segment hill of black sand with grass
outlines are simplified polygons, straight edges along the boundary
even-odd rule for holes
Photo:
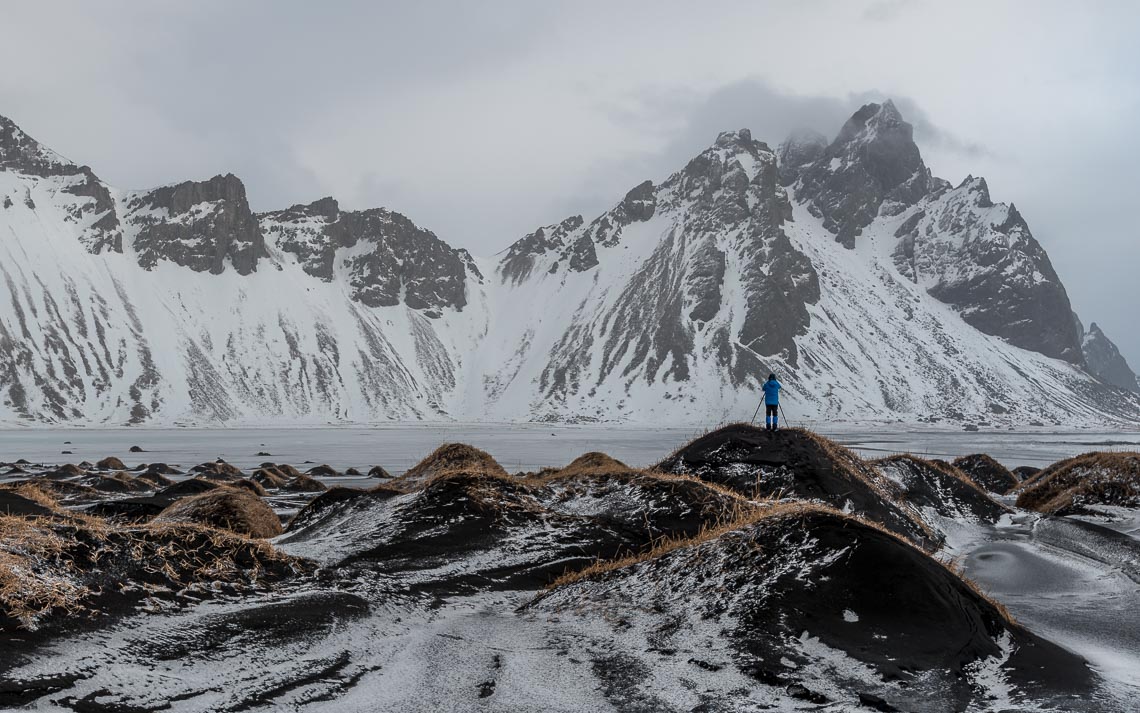
[[[972,454],[955,459],[951,465],[964,473],[979,486],[989,492],[999,495],[1005,495],[1017,486],[1020,482],[1016,475],[989,455],[985,454]]]
[[[0,631],[18,635],[0,655],[0,706],[51,704],[69,710],[316,710],[341,704],[382,709],[519,709],[543,696],[552,709],[645,711],[820,710],[949,711],[1052,706],[1059,710],[1098,710],[1102,682],[1085,662],[1012,621],[1001,606],[941,560],[947,523],[986,529],[1010,511],[954,465],[902,456],[869,462],[819,435],[795,428],[775,433],[737,423],[693,439],[651,468],[634,468],[603,453],[587,453],[561,468],[509,475],[488,453],[464,444],[445,444],[405,473],[370,488],[348,488],[333,465],[304,473],[288,464],[265,463],[247,472],[221,461],[186,469],[110,470],[119,463],[59,467],[23,465],[18,479],[0,486]],[[1070,504],[1086,497],[1079,464],[1052,466],[1023,487],[1061,489]],[[1122,473],[1131,462],[1122,456],[1112,463]],[[65,637],[71,656],[52,648]]]
[[[613,650],[697,652],[704,667],[735,666],[750,678],[812,704],[861,701],[878,710],[963,710],[977,703],[976,695],[998,668],[1021,690],[1049,700],[1062,700],[1089,688],[1093,677],[1081,659],[1019,627],[996,605],[938,562],[899,537],[865,521],[817,505],[787,504],[766,510],[693,541],[670,543],[646,557],[632,558],[567,577],[537,598],[530,609],[586,620],[607,630]],[[622,684],[631,688],[652,672],[631,665]]]
[[[962,522],[979,522],[994,523],[1004,514],[1008,513],[1009,509],[996,501],[971,478],[951,464],[923,459],[910,455],[899,455],[873,461],[872,465],[898,485],[905,500],[921,510],[928,510],[942,517]]]
[[[1060,461],[1037,473],[1021,484],[1017,491],[1017,506],[1046,513],[1064,515],[1090,513],[1097,506],[1112,506],[1128,508],[1140,508],[1140,452],[1095,452]]]
[[[816,502],[854,513],[879,524],[925,549],[932,550],[938,546],[939,536],[930,530],[903,496],[897,485],[851,451],[821,436],[802,429],[783,429],[772,433],[747,424],[733,424],[699,437],[653,467],[660,472],[689,475],[733,490],[750,499],[786,499]]]

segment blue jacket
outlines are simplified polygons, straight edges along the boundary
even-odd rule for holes
[[[773,379],[765,382],[762,386],[765,396],[765,404],[767,405],[774,406],[779,404],[779,392],[782,387],[779,381]]]

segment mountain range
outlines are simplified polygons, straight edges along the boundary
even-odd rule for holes
[[[1140,422],[1140,383],[1115,346],[1094,322],[1085,331],[1049,258],[1014,205],[994,202],[985,179],[969,177],[956,186],[931,174],[899,110],[889,101],[860,108],[833,139],[800,131],[773,149],[744,130],[721,133],[712,145],[659,183],[645,180],[598,217],[572,216],[534,230],[493,257],[474,257],[399,214],[382,208],[344,211],[333,197],[262,214],[251,211],[242,181],[231,174],[139,191],[121,190],[39,143],[8,119],[0,119],[0,425],[279,425],[406,420],[701,423],[747,418],[770,371],[784,382],[787,414],[794,419],[881,420],[951,424],[1118,426]]]

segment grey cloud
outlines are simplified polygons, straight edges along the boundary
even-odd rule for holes
[[[862,15],[864,20],[875,22],[883,22],[895,19],[902,13],[914,7],[917,3],[913,0],[882,0],[873,3],[865,9]]]

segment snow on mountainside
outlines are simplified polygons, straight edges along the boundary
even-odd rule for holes
[[[759,381],[775,370],[786,384],[789,414],[799,417],[1104,424],[1140,421],[1140,398],[1104,384],[1073,320],[1063,286],[1015,208],[991,202],[984,180],[969,179],[956,189],[929,175],[901,115],[888,103],[861,108],[833,141],[804,133],[774,151],[745,131],[728,132],[663,183],[643,182],[612,209],[589,221],[577,215],[521,238],[497,261],[476,260],[400,215],[383,209],[344,212],[333,198],[255,216],[239,179],[231,175],[134,192],[117,191],[0,118],[0,424],[310,423],[412,419],[716,421],[750,411]]]
[[[1140,381],[1114,343],[1109,339],[1094,321],[1086,332],[1078,319],[1076,323],[1079,331],[1082,335],[1082,350],[1089,372],[1108,384],[1121,388],[1140,393]]]

